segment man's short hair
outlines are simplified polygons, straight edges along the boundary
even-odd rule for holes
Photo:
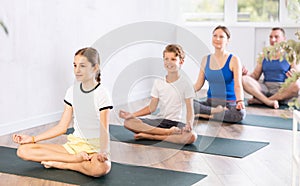
[[[283,34],[284,37],[285,35],[285,30],[283,28],[279,27],[274,27],[273,26],[272,31],[280,30]]]

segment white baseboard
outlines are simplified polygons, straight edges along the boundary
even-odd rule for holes
[[[34,117],[22,120],[16,121],[13,122],[0,124],[0,136],[12,133],[23,130],[39,126],[54,122],[59,121],[61,117],[62,113],[62,111],[58,111],[60,112],[56,112],[49,114],[41,115]]]

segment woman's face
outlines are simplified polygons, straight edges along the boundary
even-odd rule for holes
[[[212,41],[213,46],[217,49],[221,49],[226,47],[228,43],[229,40],[225,32],[221,29],[216,29],[218,30],[215,30],[213,34]]]

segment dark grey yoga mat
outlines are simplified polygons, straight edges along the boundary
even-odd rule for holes
[[[110,130],[111,140],[129,143],[145,145],[149,145],[159,147],[177,149],[190,151],[210,154],[226,156],[233,157],[242,158],[264,147],[270,143],[266,142],[262,142],[239,140],[223,138],[198,135],[198,139],[195,143],[188,145],[183,145],[165,142],[161,141],[145,140],[134,140],[133,136],[134,134],[130,131],[121,126],[114,125],[110,125]]]
[[[16,156],[16,149],[5,147],[0,147],[0,152],[1,156],[0,161],[0,172],[43,179],[56,181],[87,186],[94,185],[107,185],[111,186],[130,185],[153,185],[157,186],[162,185],[162,186],[169,185],[184,185],[188,186],[196,183],[202,179],[206,177],[206,175],[167,170],[147,167],[129,165],[112,162],[112,167],[111,171],[108,175],[98,178],[89,177],[77,172],[73,171],[54,169],[47,169],[43,167],[40,163],[25,161],[21,159]]]
[[[245,119],[238,123],[237,124],[247,125],[254,126],[262,127],[279,129],[292,130],[293,120],[289,118],[276,117],[272,116],[255,115],[247,114],[245,118]]]

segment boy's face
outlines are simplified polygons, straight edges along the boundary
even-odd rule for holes
[[[183,63],[183,60],[180,59],[179,56],[176,56],[176,53],[172,52],[165,52],[164,55],[164,65],[165,69],[169,72],[174,72],[178,71]]]

